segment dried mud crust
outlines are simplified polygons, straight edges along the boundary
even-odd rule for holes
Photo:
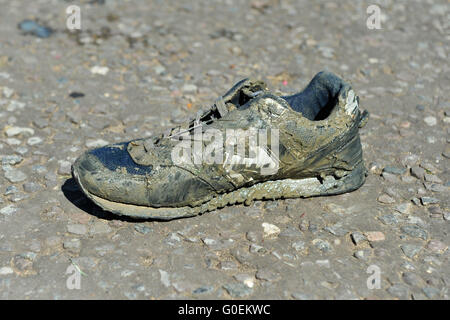
[[[158,208],[154,207],[134,205],[110,201],[92,194],[86,190],[75,172],[74,176],[84,193],[95,203],[103,209],[115,214],[138,218],[144,218],[162,220],[168,220],[185,217],[190,217],[230,205],[243,203],[248,204],[255,200],[294,198],[302,198],[318,196],[335,195],[352,191],[357,189],[364,183],[366,175],[366,169],[362,160],[346,175],[337,179],[333,176],[327,176],[322,179],[315,178],[293,179],[286,179],[262,182],[249,187],[241,188],[218,196],[198,206],[192,207],[188,206],[180,207],[162,207]]]

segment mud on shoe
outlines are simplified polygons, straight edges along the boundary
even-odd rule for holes
[[[280,96],[269,91],[263,82],[245,79],[237,83],[208,109],[197,114],[195,119],[173,128],[158,136],[110,145],[87,151],[76,160],[72,167],[72,172],[84,193],[99,206],[112,213],[139,218],[149,218],[166,220],[192,216],[229,205],[240,203],[248,204],[255,200],[293,198],[332,195],[353,191],[364,183],[366,174],[358,130],[368,120],[368,113],[360,110],[358,97],[349,84],[330,72],[319,72],[304,90],[291,96]]]

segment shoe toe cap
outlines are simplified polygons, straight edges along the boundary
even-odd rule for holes
[[[146,183],[146,176],[152,172],[152,166],[144,166],[136,164],[132,159],[126,148],[126,143],[116,145],[111,145],[91,150],[81,155],[75,162],[72,168],[73,176],[78,182],[85,193],[94,195],[111,201],[141,205],[147,205]]]

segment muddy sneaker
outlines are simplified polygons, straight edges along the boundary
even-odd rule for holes
[[[308,86],[301,92],[290,96],[281,96],[271,93],[264,83],[247,79],[239,82],[204,112],[199,112],[194,120],[174,128],[159,136],[111,145],[86,152],[73,164],[72,172],[85,194],[103,209],[120,215],[168,220],[175,218],[192,216],[236,203],[248,204],[255,200],[306,197],[340,194],[358,189],[365,181],[366,170],[364,166],[358,129],[366,122],[368,113],[360,111],[358,98],[350,86],[332,73],[322,72],[315,76]]]

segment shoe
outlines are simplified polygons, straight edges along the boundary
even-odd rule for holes
[[[101,208],[119,215],[166,220],[183,217],[189,217],[229,205],[240,203],[250,204],[254,200],[292,198],[334,195],[352,191],[358,188],[364,183],[366,175],[358,129],[367,122],[368,113],[359,110],[359,99],[349,84],[330,72],[319,72],[304,90],[291,96],[280,96],[269,91],[263,82],[244,79],[236,84],[207,110],[198,113],[195,119],[172,129],[158,136],[110,145],[88,151],[79,157],[72,166],[72,173],[84,193]]]

